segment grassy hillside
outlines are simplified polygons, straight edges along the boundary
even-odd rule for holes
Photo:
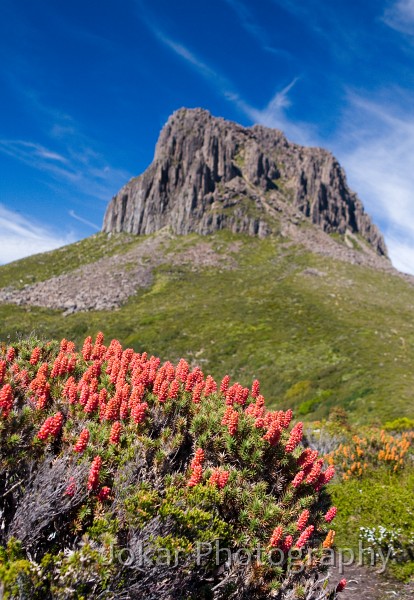
[[[313,254],[282,239],[258,239],[221,232],[207,238],[216,252],[232,255],[237,266],[232,269],[213,267],[193,269],[191,264],[172,265],[174,254],[200,242],[200,237],[195,235],[170,240],[162,251],[172,256],[171,264],[164,264],[155,270],[153,284],[133,297],[119,310],[78,313],[63,318],[61,312],[40,308],[0,304],[0,339],[14,340],[35,331],[37,335],[46,338],[68,337],[79,341],[87,335],[102,330],[107,339],[113,337],[138,351],[144,350],[173,361],[182,356],[218,377],[228,372],[246,386],[255,376],[261,380],[263,391],[272,405],[296,407],[297,417],[313,420],[326,416],[333,406],[341,406],[349,411],[354,422],[382,423],[403,416],[412,416],[414,405],[414,288],[396,276]],[[0,268],[0,286],[19,286],[48,278],[104,256],[123,252],[142,240],[125,235],[107,236],[100,234],[57,251],[29,258]]]

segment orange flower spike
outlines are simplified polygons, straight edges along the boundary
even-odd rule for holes
[[[333,546],[336,533],[335,530],[329,530],[329,531],[322,545],[324,547],[322,548],[328,549],[332,547]]]

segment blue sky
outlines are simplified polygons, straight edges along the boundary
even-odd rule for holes
[[[256,122],[283,130],[291,141],[329,148],[346,168],[349,182],[384,233],[394,265],[414,274],[414,0],[300,0],[210,0],[201,2],[186,0],[116,0],[58,2],[51,0],[2,0],[0,8],[0,263],[83,238],[99,230],[107,202],[127,180],[143,171],[150,164],[159,131],[171,112],[183,106],[207,108],[212,114],[250,125]]]

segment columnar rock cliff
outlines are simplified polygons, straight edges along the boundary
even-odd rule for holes
[[[378,255],[386,256],[386,248],[382,235],[366,213],[360,200],[348,187],[344,172],[334,157],[324,149],[303,147],[288,141],[282,132],[256,125],[249,129],[210,115],[207,111],[199,109],[181,109],[172,115],[160,134],[153,162],[143,174],[127,183],[111,201],[105,215],[103,227],[104,232],[123,231],[138,234],[151,234],[169,225],[176,234],[198,233],[207,234],[223,228],[263,237],[283,230],[287,221],[296,225],[310,221],[327,233],[359,234]]]

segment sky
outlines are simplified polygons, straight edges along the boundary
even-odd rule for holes
[[[405,272],[414,272],[414,0],[202,0],[114,0],[57,2],[52,0],[0,0],[0,264],[76,241],[100,230],[106,205],[119,188],[151,163],[158,134],[171,113],[181,107],[199,107],[247,126],[257,123],[283,130],[290,141],[326,148],[334,153],[347,172],[348,182],[383,233],[394,265]]]

